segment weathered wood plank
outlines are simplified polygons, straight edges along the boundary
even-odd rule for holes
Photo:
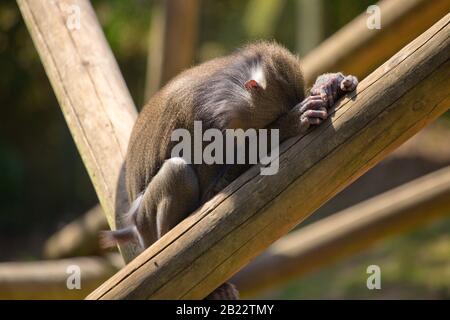
[[[126,152],[129,136],[137,114],[136,109],[114,58],[89,1],[85,0],[38,1],[28,0],[17,0],[19,7],[59,102],[72,135],[93,183],[100,202],[111,227],[115,228],[114,210],[116,206],[122,207],[127,202],[124,192],[117,194],[118,177]]]
[[[316,209],[379,161],[398,146],[448,109],[450,105],[450,88],[448,74],[450,63],[450,13],[361,82],[356,94],[339,102],[336,111],[329,120],[308,135],[287,141],[281,148],[279,173],[272,176],[260,176],[258,167],[253,168],[241,176],[223,191],[172,230],[91,294],[88,299],[132,299],[145,298],[196,299],[204,297],[279,238],[308,216]]]
[[[450,166],[432,173],[358,204],[291,233],[276,242],[269,249],[234,276],[231,280],[239,289],[242,296],[251,296],[313,271],[368,248],[380,240],[412,229],[439,218],[450,215]]]

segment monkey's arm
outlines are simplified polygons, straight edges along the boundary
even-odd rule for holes
[[[319,96],[309,96],[288,112],[283,114],[274,122],[270,125],[268,129],[278,129],[280,142],[282,142],[287,139],[307,131],[311,125],[317,125],[327,118],[328,115],[326,102]]]

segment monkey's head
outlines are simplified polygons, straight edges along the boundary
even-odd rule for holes
[[[303,100],[305,95],[303,78],[298,59],[289,53],[289,57],[283,57],[280,59],[274,59],[273,55],[257,54],[252,57],[253,61],[247,73],[248,77],[242,85],[249,95],[252,120],[259,127],[264,127],[277,118],[283,113],[288,111]],[[282,49],[277,47],[278,51]]]
[[[273,42],[257,42],[238,50],[233,54],[224,59],[219,59],[205,65],[211,67],[212,72],[198,81],[198,77],[194,89],[194,100],[195,109],[199,110],[200,119],[206,121],[214,121],[216,127],[239,128],[264,128],[276,119],[283,113],[288,111],[303,100],[305,95],[305,89],[299,59],[283,47]]]

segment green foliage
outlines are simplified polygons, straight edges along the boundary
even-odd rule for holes
[[[120,52],[120,57],[125,58],[132,58],[138,55],[145,55],[147,50],[148,43],[147,39],[151,18],[151,8],[154,1],[146,0],[134,0],[130,1],[116,0],[95,0],[93,3],[98,17],[101,23],[109,43],[114,51]]]

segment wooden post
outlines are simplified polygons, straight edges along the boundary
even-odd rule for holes
[[[450,11],[450,2],[446,0],[398,0],[394,1],[384,0],[378,3],[381,15],[381,29],[368,29],[367,24],[368,13],[363,13],[326,40],[303,59],[303,68],[307,82],[311,84],[318,75],[328,72],[335,72],[340,71],[363,78],[384,62],[404,46],[423,32]]]
[[[264,253],[233,277],[231,281],[237,285],[243,297],[252,296],[265,290],[306,274],[356,253],[371,246],[380,240],[392,235],[401,233],[442,217],[450,216],[450,166],[420,178],[314,223],[291,233],[279,240]]]
[[[118,188],[119,176],[126,152],[129,137],[137,112],[121,74],[89,1],[84,0],[37,1],[31,0],[17,0],[19,7],[44,66],[75,142],[94,185],[96,192],[111,228],[115,228],[114,212],[116,208],[127,211],[128,203],[124,188]],[[132,257],[132,253],[122,252],[125,256]]]
[[[260,253],[272,243],[286,233],[320,206],[382,159],[394,149],[447,110],[450,105],[450,80],[448,76],[450,65],[450,13],[407,46],[360,83],[357,93],[338,102],[336,111],[328,121],[306,136],[291,139],[281,146],[278,175],[262,176],[258,167],[252,168],[159,240],[91,294],[88,299],[198,299],[203,298]]]

